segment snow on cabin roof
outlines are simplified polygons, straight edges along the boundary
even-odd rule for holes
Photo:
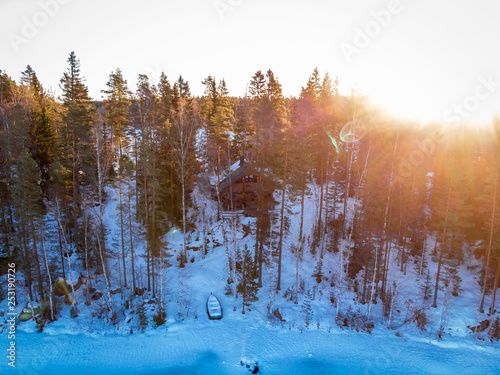
[[[240,165],[244,164],[244,159],[239,158],[241,159],[231,165],[229,168],[229,171],[232,172],[236,171],[240,166]]]
[[[239,167],[235,170],[230,173],[221,183],[220,186],[220,190],[221,192],[225,191],[229,188],[231,184],[237,181],[250,171],[249,170],[246,163],[245,163],[243,159],[241,159],[238,163]]]

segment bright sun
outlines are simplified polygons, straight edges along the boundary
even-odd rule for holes
[[[423,123],[436,122],[450,126],[461,124],[468,124],[476,126],[490,125],[494,117],[499,114],[498,101],[498,95],[495,91],[496,82],[492,77],[484,76],[479,76],[476,82],[469,83],[467,89],[459,90],[437,80],[430,81],[428,74],[422,77],[412,76],[404,76],[393,71],[392,76],[376,76],[366,77],[358,83],[360,90],[368,95],[373,103],[386,110],[388,114],[404,119],[415,120]]]

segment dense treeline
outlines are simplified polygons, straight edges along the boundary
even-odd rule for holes
[[[212,176],[216,191],[230,166],[243,156],[259,174],[261,189],[274,189],[278,202],[267,202],[264,194],[258,195],[253,249],[230,248],[239,224],[236,216],[224,215],[221,203],[213,220],[220,221],[227,261],[228,293],[243,295],[243,313],[263,284],[266,268],[276,264],[276,276],[272,288],[281,291],[282,252],[292,250],[297,262],[296,284],[290,291],[297,304],[299,292],[299,264],[307,251],[318,261],[314,276],[321,282],[325,253],[339,254],[340,269],[331,277],[332,299],[340,315],[343,292],[355,290],[359,302],[369,306],[382,300],[389,318],[398,286],[389,277],[389,263],[395,258],[401,274],[412,264],[419,272],[415,282],[422,287],[422,298],[438,306],[440,293],[460,294],[460,270],[472,257],[484,260],[478,278],[481,291],[480,313],[485,309],[485,296],[491,295],[489,311],[493,314],[500,267],[500,221],[498,189],[499,154],[498,149],[500,123],[480,129],[432,124],[423,127],[387,117],[354,91],[345,96],[339,92],[339,82],[314,70],[297,98],[285,98],[277,77],[271,70],[257,72],[250,79],[246,97],[230,97],[224,80],[209,76],[204,81],[204,97],[194,97],[182,75],[172,84],[163,73],[157,85],[152,85],[146,75],[139,75],[134,89],[118,69],[110,73],[103,102],[91,100],[76,55],[71,53],[60,81],[61,98],[44,89],[30,65],[22,74],[19,83],[0,70],[0,194],[2,251],[22,269],[30,301],[48,300],[51,306],[55,280],[62,278],[70,284],[71,267],[81,267],[85,273],[85,287],[89,290],[99,277],[106,282],[108,310],[117,317],[110,293],[118,291],[128,297],[143,293],[143,286],[164,310],[163,291],[157,280],[162,269],[172,264],[170,251],[164,235],[176,226],[185,235],[182,251],[175,260],[182,281],[182,270],[189,258],[188,236],[195,228],[195,217],[205,217],[204,207],[196,206],[191,194],[201,176]],[[319,190],[312,233],[303,230],[304,200],[312,187]],[[301,203],[299,233],[290,233],[290,201]],[[117,199],[116,230],[111,234],[105,208],[114,193]],[[51,237],[58,246],[58,258],[47,258],[46,238]],[[430,272],[426,264],[429,257],[437,263],[437,272]],[[91,304],[91,292],[86,292],[86,304]]]

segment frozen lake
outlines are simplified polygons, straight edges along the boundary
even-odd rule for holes
[[[17,332],[17,370],[8,369],[6,373],[29,375],[34,374],[60,375],[75,374],[138,375],[181,374],[248,374],[248,370],[239,364],[242,358],[258,361],[262,374],[452,374],[500,374],[500,350],[473,340],[449,337],[441,341],[432,340],[425,336],[415,336],[407,338],[395,337],[394,332],[380,328],[371,334],[341,331],[337,327],[330,333],[313,328],[303,332],[274,327],[264,323],[248,325],[239,317],[220,321],[201,320],[170,324],[168,330],[164,327],[141,334],[136,333],[128,336],[109,334],[105,336],[98,334],[79,335]],[[6,359],[0,367],[6,369]],[[3,334],[1,342],[7,342]]]

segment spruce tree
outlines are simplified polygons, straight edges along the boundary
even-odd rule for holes
[[[237,285],[237,292],[241,294],[242,298],[242,314],[245,314],[245,307],[258,300],[257,294],[258,290],[256,265],[246,244],[242,255],[243,259],[241,259],[237,264],[237,269],[239,273],[239,282]]]
[[[320,284],[323,278],[323,262],[320,258],[314,270],[314,272],[312,275],[316,280],[317,283]]]
[[[52,110],[50,106],[50,98],[44,90],[36,75],[35,71],[28,65],[26,70],[22,74],[21,80],[29,87],[32,96],[31,113],[28,114],[30,119],[30,134],[31,140],[30,151],[33,158],[36,162],[40,171],[41,181],[41,187],[45,195],[47,194],[50,177],[51,168],[55,158],[56,149]]]
[[[84,85],[84,79],[81,75],[80,70],[80,61],[76,57],[75,53],[71,52],[67,61],[69,66],[60,81],[60,87],[63,92],[63,108],[64,106],[63,119],[64,127],[62,133],[61,145],[66,145],[66,149],[62,149],[61,162],[61,167],[71,170],[71,182],[64,181],[71,186],[72,196],[73,222],[73,240],[76,248],[78,251],[80,244],[78,219],[80,215],[81,209],[80,189],[85,182],[82,180],[83,170],[89,163],[90,139],[90,132],[95,110],[91,103],[88,92],[88,88]],[[62,176],[66,175],[63,171]]]
[[[207,134],[207,150],[208,162],[217,173],[217,191],[219,203],[218,212],[218,218],[220,218],[221,205],[220,201],[219,190],[223,165],[229,165],[230,163],[227,147],[229,136],[234,120],[234,109],[229,97],[225,81],[221,80],[217,86],[215,78],[209,75],[202,83],[205,85],[205,93],[201,109],[201,116],[205,126],[205,130]]]
[[[304,295],[304,299],[302,305],[302,313],[304,316],[305,322],[305,326],[308,327],[311,321],[313,316],[313,312],[311,304],[312,300],[312,293],[308,289]]]
[[[432,294],[432,287],[431,285],[432,281],[431,277],[430,272],[431,271],[427,270],[424,283],[422,287],[423,291],[423,296],[424,300],[427,300],[431,298]]]
[[[124,155],[122,149],[128,144],[126,136],[126,128],[130,121],[129,115],[130,99],[129,100],[130,92],[128,89],[127,82],[123,77],[120,69],[116,69],[116,71],[111,73],[106,84],[108,88],[101,91],[108,95],[105,101],[106,119],[107,125],[111,128],[114,140],[118,146],[118,175],[119,197],[121,248],[122,255],[124,287],[127,287],[127,276],[125,258],[125,251],[124,228],[122,188],[123,174],[123,170],[128,159],[128,155]]]

